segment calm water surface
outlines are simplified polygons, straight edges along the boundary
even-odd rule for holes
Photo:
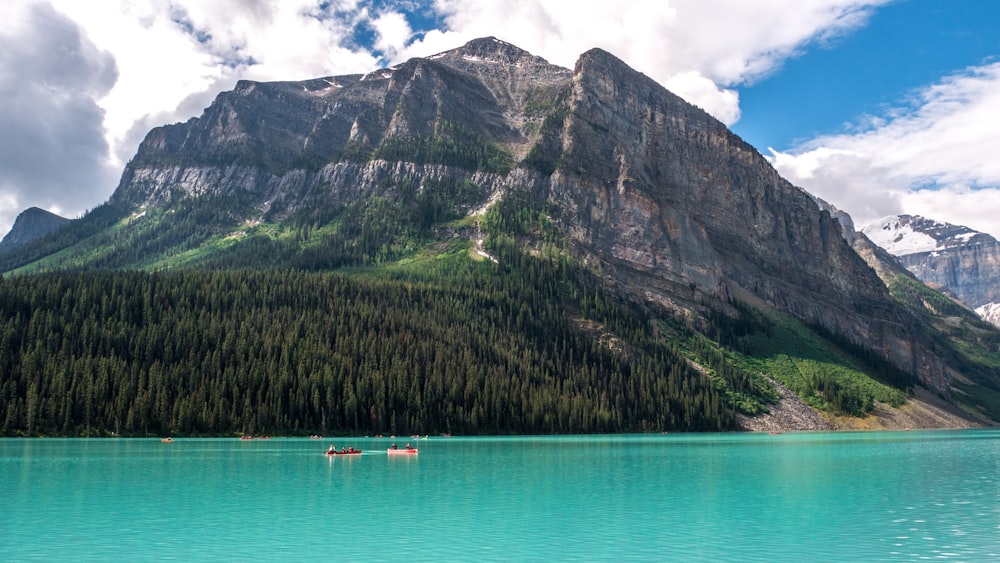
[[[249,442],[235,439],[178,439],[172,444],[140,439],[0,439],[0,561],[220,560],[453,561],[513,560],[658,561],[895,561],[925,559],[980,561],[1000,559],[1000,430],[922,432],[653,435],[498,438],[432,438],[420,441],[417,457],[387,457],[388,439],[276,439]],[[330,459],[321,453],[331,443],[365,449],[363,456]]]

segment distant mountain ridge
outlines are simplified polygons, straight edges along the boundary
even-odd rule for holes
[[[0,251],[17,247],[43,237],[61,228],[70,222],[70,220],[36,207],[31,207],[18,215],[11,229],[0,242]]]
[[[987,320],[997,324],[1000,320],[997,310],[1000,305],[1000,243],[991,236],[966,227],[944,223],[914,215],[888,216],[877,223],[865,226],[861,231],[874,242],[895,256],[910,271],[924,282],[947,289]]]

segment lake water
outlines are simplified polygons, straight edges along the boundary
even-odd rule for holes
[[[704,434],[493,438],[432,437],[418,442],[418,456],[386,456],[389,439],[278,439],[246,441],[235,439],[178,439],[173,443],[139,439],[0,439],[0,561],[282,560],[305,561],[558,561],[889,561],[927,559],[982,561],[1000,558],[1000,430],[875,433]],[[364,449],[362,456],[330,458],[321,454],[330,443]]]

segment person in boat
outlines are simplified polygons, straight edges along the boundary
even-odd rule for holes
[[[391,449],[394,449],[392,450],[398,449],[396,442],[391,445]]]
[[[410,443],[408,443],[405,445],[405,449],[408,450],[412,449],[412,447]]]
[[[336,450],[334,445],[332,443],[329,447],[327,454],[328,453],[335,453]]]
[[[347,453],[347,451],[346,447],[342,447],[341,449],[341,453]]]

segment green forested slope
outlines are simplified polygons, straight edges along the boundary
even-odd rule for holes
[[[452,209],[460,184],[433,195],[405,191],[396,199],[375,198],[342,209],[313,206],[283,223],[251,225],[237,237],[210,228],[212,208],[183,200],[169,212],[152,212],[89,237],[61,254],[57,272],[14,275],[0,281],[0,435],[156,435],[437,433],[492,434],[734,429],[736,413],[759,414],[777,397],[760,375],[765,372],[791,386],[819,409],[864,417],[887,390],[871,376],[905,391],[913,381],[886,375],[884,362],[869,363],[803,326],[790,333],[776,321],[739,306],[735,316],[714,315],[702,322],[635,305],[623,294],[602,288],[598,277],[575,260],[542,209],[523,195],[509,194],[476,222],[495,261],[472,259],[466,238],[446,238],[448,231],[478,229]]]
[[[724,405],[711,381],[689,368],[680,355],[648,334],[647,324],[632,310],[612,307],[562,273],[554,262],[533,259],[499,270],[490,262],[473,262],[463,251],[434,261],[433,271],[342,274],[293,271],[181,271],[169,273],[100,272],[19,277],[0,281],[0,434],[153,435],[363,433],[539,433],[725,429],[733,427],[732,411]],[[628,344],[615,351],[574,327],[579,315],[596,322]]]

